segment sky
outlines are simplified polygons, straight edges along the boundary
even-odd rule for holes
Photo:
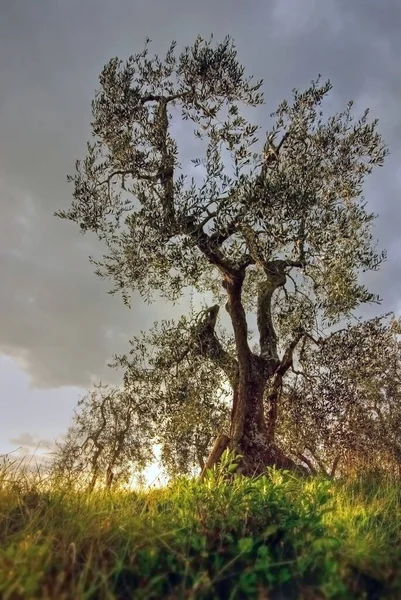
[[[107,295],[109,285],[95,276],[87,255],[101,253],[101,246],[91,235],[81,236],[76,225],[53,217],[53,211],[69,207],[72,189],[65,176],[74,171],[75,160],[83,156],[90,133],[90,103],[98,86],[98,75],[109,58],[117,56],[123,59],[142,50],[147,35],[155,52],[164,53],[173,39],[182,47],[192,43],[198,33],[207,38],[212,32],[218,40],[229,34],[235,38],[240,60],[257,79],[263,78],[266,104],[257,120],[268,129],[270,111],[296,87],[305,88],[319,73],[335,85],[330,102],[336,111],[352,98],[358,111],[370,106],[372,115],[380,119],[380,129],[392,152],[384,167],[371,177],[364,191],[370,208],[379,215],[375,232],[389,257],[379,273],[369,276],[370,288],[384,297],[382,307],[375,307],[373,312],[401,311],[401,208],[399,200],[401,184],[401,34],[401,3],[397,0],[219,0],[37,0],[0,0],[0,414],[0,453],[16,450],[31,453],[40,443],[45,452],[67,429],[77,400],[93,382],[119,383],[121,374],[106,367],[113,354],[127,351],[129,337],[160,319],[178,313],[162,301],[149,306],[136,296],[129,311],[119,297]]]

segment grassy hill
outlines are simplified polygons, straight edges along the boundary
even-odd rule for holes
[[[56,481],[19,476],[5,469],[0,478],[0,595],[2,599],[94,599],[209,598],[234,599],[251,598],[270,600],[301,598],[307,600],[330,598],[351,599],[401,598],[401,487],[395,482],[366,476],[347,482],[318,479],[300,480],[290,474],[271,471],[256,481],[230,475],[229,463],[211,473],[203,482],[183,478],[162,489],[99,491],[89,494]]]

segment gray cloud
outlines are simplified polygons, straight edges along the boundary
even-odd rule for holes
[[[57,448],[55,440],[46,439],[42,439],[27,432],[24,432],[17,436],[9,439],[8,444],[14,449],[0,456],[0,460],[10,467],[26,473],[39,473],[51,463],[51,458],[53,453]]]
[[[9,439],[9,443],[23,448],[24,450],[40,448],[55,449],[55,443],[53,440],[41,439],[27,432],[23,432],[19,436]]]
[[[121,300],[107,295],[108,285],[94,276],[86,257],[102,250],[92,236],[81,237],[74,226],[52,217],[53,211],[69,205],[71,190],[65,175],[73,170],[75,159],[83,154],[91,120],[90,105],[99,72],[110,57],[117,55],[123,58],[141,49],[146,34],[153,38],[155,51],[164,51],[172,38],[183,45],[191,42],[197,33],[207,36],[213,31],[217,39],[230,32],[236,40],[241,60],[256,77],[264,77],[267,106],[257,119],[268,127],[268,115],[282,97],[289,95],[293,87],[303,87],[319,73],[332,79],[335,86],[330,108],[337,109],[353,97],[357,108],[372,107],[372,114],[381,118],[381,129],[393,152],[385,167],[371,179],[365,193],[371,206],[380,216],[376,233],[389,252],[389,260],[380,273],[369,278],[372,287],[384,296],[386,309],[401,308],[399,209],[401,134],[399,102],[401,95],[401,75],[399,71],[401,10],[398,0],[384,0],[380,3],[369,0],[326,0],[279,0],[263,2],[173,0],[169,2],[120,0],[113,1],[43,0],[39,3],[22,0],[0,4],[0,196],[1,210],[0,231],[0,352],[19,359],[36,387],[87,386],[95,379],[111,380],[119,377],[105,367],[114,352],[124,351],[132,332],[148,327],[153,320],[178,311],[162,303],[148,307],[136,298],[131,312],[124,307]]]

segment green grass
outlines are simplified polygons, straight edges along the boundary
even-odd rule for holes
[[[227,458],[227,464],[209,475],[204,482],[182,479],[163,489],[85,493],[55,481],[12,475],[8,469],[0,477],[0,596],[3,600],[22,598],[72,599],[185,598],[255,598],[267,600],[302,598],[309,600],[328,598],[401,598],[401,489],[396,482],[367,478],[345,482],[331,482],[320,479],[300,480],[290,474],[271,471],[264,477],[254,480],[229,475],[230,463]]]

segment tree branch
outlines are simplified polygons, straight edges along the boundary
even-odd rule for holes
[[[130,175],[138,179],[153,181],[156,181],[160,173],[150,174],[152,175],[140,173],[133,170],[115,170],[105,179],[97,183],[95,187],[98,187],[105,184],[109,185],[113,177],[118,175],[124,177]]]
[[[242,301],[242,287],[245,275],[245,269],[225,274],[222,285],[227,292],[228,298],[226,308],[230,316],[235,336],[237,350],[239,357],[239,361],[246,370],[249,366],[249,361],[251,357],[251,353],[248,342],[248,329],[245,310]]]
[[[260,351],[262,356],[270,360],[278,361],[277,338],[273,323],[271,309],[272,297],[276,287],[268,280],[260,284],[257,303],[257,325],[259,333],[259,337]]]
[[[268,414],[268,433],[269,437],[273,442],[274,438],[277,418],[278,401],[282,388],[282,383],[284,375],[293,364],[293,353],[298,343],[305,333],[299,332],[294,338],[286,350],[282,359],[279,363],[275,371],[269,392],[266,399],[269,405]]]
[[[329,475],[325,466],[318,456],[313,450],[313,449],[308,446],[306,448],[310,453],[318,465],[322,474],[328,477],[329,477]]]
[[[257,179],[263,179],[266,175],[267,169],[274,165],[278,163],[279,157],[280,152],[289,136],[289,132],[288,131],[284,133],[282,138],[277,146],[274,145],[273,140],[273,136],[269,136],[265,144],[264,149],[264,158],[263,162],[261,166],[261,171]]]
[[[210,241],[213,246],[219,247],[232,235],[237,231],[240,222],[244,215],[244,212],[239,212],[222,230],[214,233],[210,237]]]
[[[294,455],[307,465],[312,475],[316,475],[317,473],[317,471],[313,464],[311,460],[310,460],[303,454],[299,452]]]
[[[185,98],[192,93],[188,91],[184,92],[175,94],[168,96],[149,94],[141,98],[140,101],[141,104],[145,104],[149,102],[159,102],[168,103],[176,100]]]
[[[213,361],[226,375],[232,386],[234,386],[238,377],[238,361],[230,355],[222,346],[215,333],[215,329],[219,308],[217,304],[204,311],[204,317],[196,326],[193,333],[192,338],[194,344],[193,351],[198,354]]]
[[[258,295],[257,312],[257,323],[259,334],[259,340],[261,353],[264,357],[278,362],[277,342],[277,338],[272,319],[271,305],[274,292],[280,287],[284,286],[286,282],[286,269],[301,266],[297,261],[283,260],[277,260],[275,261],[265,262],[263,266],[266,276],[266,280],[260,284]]]
[[[338,465],[339,462],[341,458],[341,454],[338,454],[335,458],[333,462],[332,466],[330,470],[330,475],[329,473],[330,478],[333,478],[335,475]]]
[[[186,222],[183,227],[184,233],[192,238],[199,249],[204,255],[210,263],[216,265],[223,274],[234,274],[236,271],[235,267],[226,259],[221,251],[212,240],[212,236],[209,236],[203,229],[201,225],[197,225],[194,229],[190,222]]]

